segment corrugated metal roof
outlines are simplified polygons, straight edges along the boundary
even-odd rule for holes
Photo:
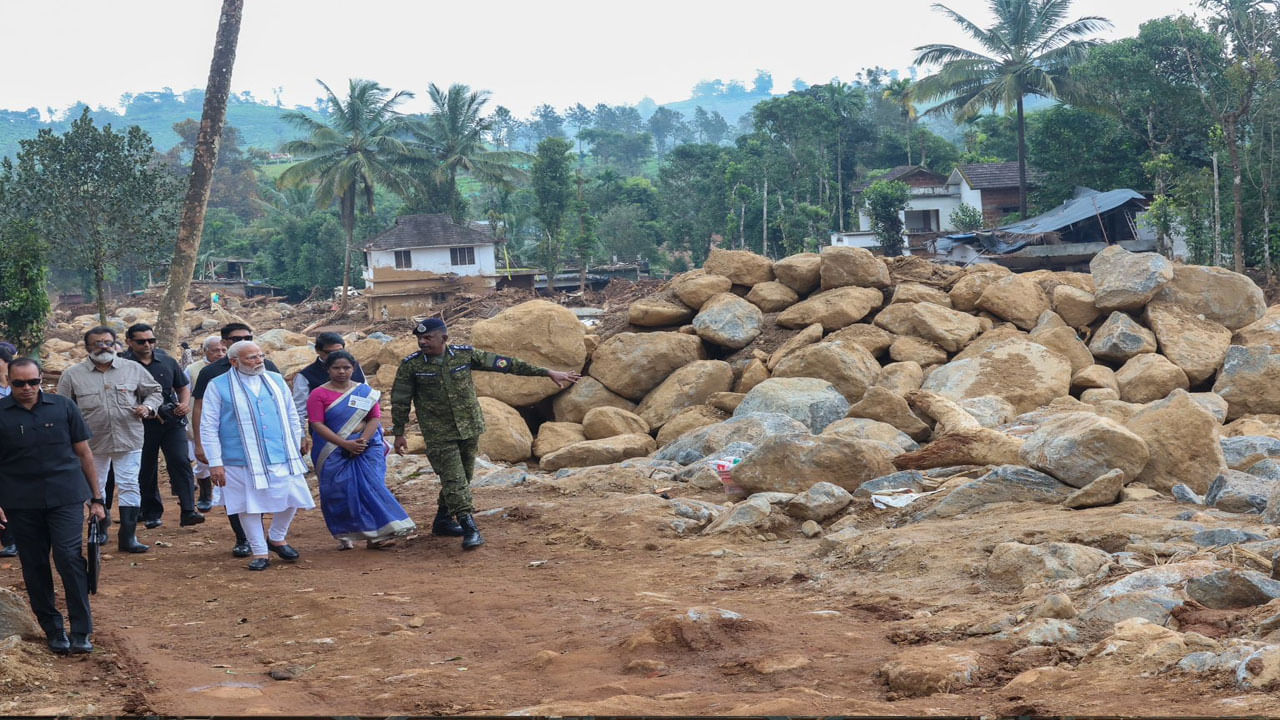
[[[365,250],[393,250],[424,247],[475,246],[485,244],[495,244],[496,240],[493,236],[462,225],[455,224],[448,214],[419,214],[398,217],[393,227],[374,237],[365,246]]]
[[[1085,191],[1080,195],[1065,202],[1053,210],[1030,219],[999,228],[998,231],[1013,235],[1036,235],[1049,232],[1055,232],[1074,224],[1120,207],[1132,201],[1144,201],[1144,196],[1132,189],[1118,189],[1105,192]]]

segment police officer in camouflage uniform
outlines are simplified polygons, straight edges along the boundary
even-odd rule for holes
[[[394,448],[398,454],[404,454],[408,444],[404,434],[412,402],[415,407],[428,458],[442,485],[432,532],[437,535],[462,536],[463,549],[472,549],[484,543],[473,518],[473,501],[469,486],[472,479],[479,436],[484,432],[484,424],[471,373],[475,370],[548,377],[564,388],[581,378],[578,373],[551,370],[531,365],[520,360],[460,345],[447,345],[447,329],[441,319],[431,318],[416,325],[414,330],[420,350],[404,359],[397,372],[392,391],[392,409]]]

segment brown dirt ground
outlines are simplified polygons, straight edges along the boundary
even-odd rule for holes
[[[1,670],[0,713],[7,715],[100,714],[271,715],[473,713],[727,715],[838,714],[914,715],[1005,714],[1211,715],[1279,712],[1280,702],[1268,693],[1243,693],[1228,681],[1076,667],[1078,681],[1025,696],[1002,689],[1022,667],[1009,657],[1011,642],[967,636],[959,628],[1026,609],[1035,598],[984,589],[976,570],[994,543],[1010,539],[1075,541],[1107,547],[1163,524],[1183,507],[1166,501],[1072,513],[1054,506],[1012,506],[988,514],[898,527],[906,514],[855,509],[867,545],[826,554],[788,525],[766,536],[679,536],[653,492],[723,500],[686,486],[671,487],[638,471],[611,467],[562,481],[476,490],[487,545],[465,554],[455,539],[418,535],[389,550],[338,552],[317,510],[301,513],[291,537],[303,560],[254,574],[229,555],[231,536],[220,510],[196,528],[175,528],[172,507],[165,527],[140,534],[154,549],[143,556],[108,556],[103,591],[94,598],[97,649],[91,656],[55,659],[30,642],[23,649],[24,675]],[[878,671],[905,646],[924,642],[958,645],[981,653],[983,670],[977,686],[951,694],[905,699],[890,693]],[[437,487],[433,474],[409,475],[396,491],[419,522],[430,519]],[[689,623],[684,614],[696,606],[729,609],[744,619],[707,624]],[[0,583],[22,590],[17,562],[0,560]]]

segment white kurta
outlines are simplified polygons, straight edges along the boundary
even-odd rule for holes
[[[286,463],[268,465],[268,484],[266,488],[257,488],[248,467],[225,466],[226,484],[221,495],[228,514],[251,513],[255,514],[280,512],[290,508],[305,509],[315,508],[315,503],[303,474],[290,474]],[[221,437],[223,433],[240,432],[236,427],[221,428],[221,397],[217,391],[205,393],[202,404],[200,437],[211,468],[223,465]],[[263,392],[263,377],[240,374],[240,378],[246,390],[256,396]],[[285,404],[289,417],[284,420],[297,426],[299,422],[293,403],[287,398]],[[288,452],[295,453],[300,449],[290,447]],[[228,372],[239,372],[233,369]]]

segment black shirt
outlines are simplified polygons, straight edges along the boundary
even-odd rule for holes
[[[74,402],[60,395],[40,392],[35,405],[30,411],[18,404],[12,395],[0,399],[0,508],[40,509],[84,502],[92,495],[72,444],[90,439],[91,434]]]
[[[177,403],[175,388],[181,388],[186,386],[190,383],[182,369],[174,358],[161,349],[155,348],[153,352],[151,364],[143,363],[132,350],[127,350],[119,355],[123,358],[134,361],[143,366],[161,386],[164,403]],[[165,425],[185,424],[186,420],[182,417],[171,416],[166,413],[163,417],[169,418],[162,421]]]
[[[212,380],[229,371],[231,367],[229,358],[225,357],[202,368],[196,380],[192,394],[193,399],[202,400],[207,386]],[[270,359],[265,359],[266,370],[279,373],[278,369]]]

